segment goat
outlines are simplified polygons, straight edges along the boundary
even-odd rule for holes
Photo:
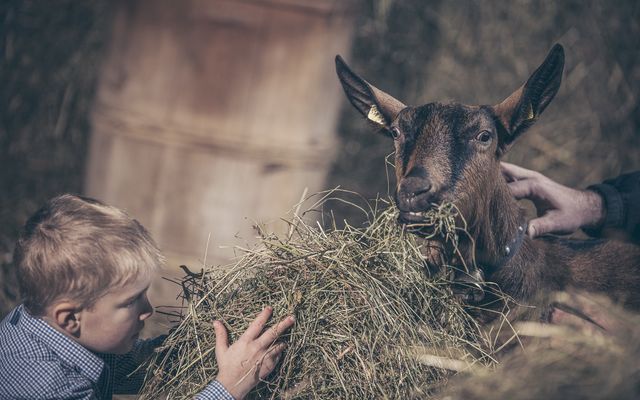
[[[632,309],[640,309],[640,247],[616,241],[599,239],[578,240],[549,235],[533,239],[526,235],[526,214],[511,194],[500,169],[500,160],[516,140],[533,124],[555,96],[560,86],[564,64],[564,49],[557,43],[543,62],[519,89],[496,106],[430,103],[419,106],[408,106],[364,80],[352,71],[340,56],[336,56],[336,71],[348,99],[357,110],[395,141],[396,202],[399,211],[399,222],[410,226],[423,222],[424,212],[439,203],[454,202],[467,223],[470,238],[461,237],[462,261],[471,266],[473,256],[487,281],[497,284],[501,290],[519,302],[534,304],[546,293],[572,287],[594,292],[602,292]],[[543,320],[549,317],[541,314]]]

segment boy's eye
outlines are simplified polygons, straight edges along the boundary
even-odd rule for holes
[[[142,296],[143,295],[138,295],[140,296],[137,296],[123,304],[124,307],[131,307],[135,305],[140,299]]]
[[[136,302],[137,299],[138,298],[127,301],[126,303],[122,304],[122,307],[128,308],[133,306]]]

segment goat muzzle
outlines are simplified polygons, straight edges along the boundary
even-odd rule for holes
[[[413,179],[406,179],[400,184],[396,193],[396,203],[402,214],[404,214],[408,221],[415,221],[418,214],[428,210],[433,203],[437,203],[435,198],[432,184],[426,180],[425,179]]]

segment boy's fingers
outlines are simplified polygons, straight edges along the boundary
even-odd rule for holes
[[[272,359],[278,359],[283,351],[286,349],[287,345],[284,343],[280,342],[270,347],[267,351],[267,352],[266,356],[271,358]]]
[[[214,329],[216,336],[216,354],[220,354],[226,351],[229,347],[228,342],[228,336],[227,331],[222,322],[218,321],[214,321]]]
[[[244,334],[241,335],[241,339],[249,340],[253,340],[259,336],[263,329],[265,325],[271,316],[273,309],[269,306],[264,308],[252,322],[247,329]]]
[[[274,369],[278,362],[284,349],[287,347],[285,343],[277,343],[277,344],[268,349],[260,366],[260,379],[263,379]]]
[[[260,336],[257,340],[259,346],[265,348],[269,346],[274,342],[275,342],[280,335],[294,324],[295,320],[293,316],[288,316],[283,319],[277,324],[269,329]]]

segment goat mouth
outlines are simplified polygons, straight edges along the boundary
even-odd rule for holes
[[[398,217],[398,222],[404,226],[407,232],[408,232],[421,237],[425,237],[432,236],[434,232],[434,226],[427,223],[426,212],[403,212],[401,211]]]
[[[424,223],[426,220],[425,212],[405,211],[400,211],[398,219],[399,222],[406,225],[413,224],[417,224]]]

